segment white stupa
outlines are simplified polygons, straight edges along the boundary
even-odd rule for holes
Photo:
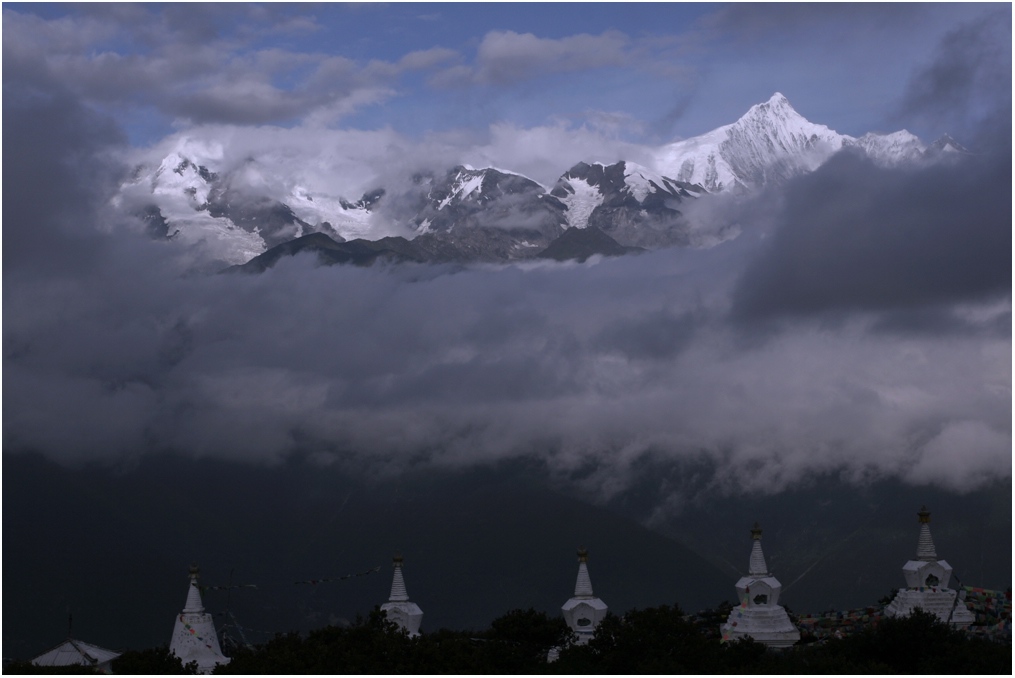
[[[408,633],[410,637],[418,636],[423,613],[419,606],[409,600],[402,572],[403,558],[399,556],[394,556],[394,571],[392,584],[388,602],[381,606],[381,610],[385,613],[388,619],[396,624]]]
[[[185,666],[192,662],[196,662],[199,674],[210,674],[218,664],[225,664],[231,661],[222,654],[211,614],[205,612],[198,584],[199,570],[196,565],[190,567],[190,582],[185,607],[176,620],[169,649],[171,653],[180,658]]]
[[[886,615],[894,617],[908,616],[913,610],[918,608],[926,612],[933,613],[943,622],[959,625],[967,625],[974,622],[975,618],[962,601],[957,598],[957,591],[948,588],[953,569],[946,561],[937,559],[936,551],[929,528],[930,515],[925,506],[917,513],[921,527],[917,547],[916,560],[910,560],[902,567],[907,588],[899,590],[896,596],[884,611]]]
[[[32,664],[41,667],[62,667],[76,665],[87,666],[99,673],[112,674],[112,663],[121,653],[68,637],[65,641],[31,660]]]
[[[736,585],[740,605],[732,610],[727,621],[719,627],[724,641],[747,637],[771,647],[785,647],[793,645],[800,639],[800,633],[778,601],[781,591],[781,584],[768,570],[760,542],[762,531],[756,522],[751,531],[753,543],[749,563],[749,574],[738,581]]]
[[[588,553],[584,548],[578,550],[579,568],[573,597],[568,600],[562,607],[562,613],[567,624],[577,635],[579,644],[586,644],[593,637],[595,629],[607,614],[608,606],[599,598],[594,595],[587,567]]]

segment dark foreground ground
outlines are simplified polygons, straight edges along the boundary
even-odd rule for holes
[[[1011,644],[971,638],[940,623],[930,615],[917,614],[907,619],[886,619],[849,637],[821,642],[807,642],[786,650],[769,650],[751,640],[720,644],[712,618],[689,618],[674,606],[629,611],[622,617],[608,615],[588,646],[568,646],[569,632],[560,620],[532,610],[518,610],[498,618],[484,631],[459,632],[443,630],[411,639],[375,613],[346,628],[328,627],[305,635],[287,634],[249,649],[233,649],[230,664],[216,668],[216,674],[682,674],[1011,674]],[[113,672],[133,674],[185,673],[189,671],[163,647],[139,652],[128,652],[113,662]],[[6,665],[4,673],[39,673],[26,664]],[[557,646],[559,658],[548,664],[547,648]],[[69,673],[88,672],[82,667],[65,671]]]
[[[735,600],[734,583],[748,563],[750,524],[761,520],[768,565],[784,584],[782,602],[798,614],[869,606],[903,583],[900,567],[915,554],[918,507],[925,503],[933,511],[932,528],[939,555],[952,565],[962,584],[1005,590],[1011,584],[1011,486],[1001,484],[967,495],[883,483],[859,488],[828,480],[773,496],[725,497],[703,493],[689,497],[681,510],[642,526],[658,505],[662,491],[649,485],[635,488],[602,506],[544,480],[542,469],[513,466],[454,473],[414,472],[387,479],[365,479],[297,460],[271,468],[209,460],[145,457],[133,466],[65,468],[33,455],[3,455],[4,658],[29,659],[66,638],[68,615],[73,614],[73,636],[117,651],[166,645],[187,593],[187,567],[194,561],[202,567],[201,583],[209,587],[252,584],[257,588],[208,589],[203,600],[219,626],[255,645],[284,633],[350,625],[388,599],[393,554],[403,554],[409,595],[424,610],[423,631],[483,629],[507,610],[532,608],[555,619],[574,589],[577,547],[588,547],[594,591],[617,613],[674,604],[691,613]]]

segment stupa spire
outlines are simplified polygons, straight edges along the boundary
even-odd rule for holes
[[[393,558],[394,570],[393,578],[388,602],[382,605],[380,609],[384,612],[388,619],[403,629],[411,636],[418,635],[423,613],[420,607],[415,603],[409,600],[402,572],[403,560],[402,555],[397,555]]]
[[[185,605],[183,612],[190,614],[190,613],[199,614],[204,612],[203,602],[201,596],[198,581],[200,574],[200,570],[196,564],[191,564],[189,572],[190,584]]]
[[[923,561],[937,561],[936,549],[933,542],[929,526],[930,520],[930,512],[923,505],[918,513],[919,521],[921,525],[917,548],[917,559]]]
[[[176,619],[169,648],[171,653],[177,657],[186,665],[196,661],[198,673],[211,674],[217,665],[230,662],[222,653],[211,614],[205,612],[197,580],[201,571],[196,565],[191,565],[189,571],[189,585],[185,607]]]
[[[590,578],[587,567],[588,553],[584,548],[580,548],[577,553],[579,560],[579,567],[574,594],[575,598],[590,598],[594,596]]]
[[[588,558],[588,551],[582,547],[577,551],[579,565],[574,594],[561,608],[566,624],[577,634],[578,644],[585,644],[593,637],[596,628],[606,615],[608,607],[603,601],[594,595],[587,566]]]
[[[405,602],[409,600],[402,572],[403,559],[401,555],[397,555],[393,558],[394,570],[393,579],[389,597],[389,602]]]
[[[751,534],[753,543],[749,563],[749,575],[767,576],[769,573],[761,545],[761,541],[762,531],[758,522],[755,522],[751,530]]]

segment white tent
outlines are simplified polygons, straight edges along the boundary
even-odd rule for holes
[[[32,664],[42,667],[56,667],[78,665],[89,666],[103,673],[111,673],[111,662],[122,653],[99,647],[95,645],[69,638],[58,645],[31,660]]]

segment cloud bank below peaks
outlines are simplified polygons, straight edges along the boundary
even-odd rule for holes
[[[37,166],[40,181],[58,170],[62,189],[41,205],[30,189],[10,194],[3,207],[12,266],[4,271],[4,452],[36,450],[63,461],[116,460],[158,451],[270,463],[303,453],[367,473],[392,473],[419,465],[459,468],[514,459],[535,460],[554,476],[606,496],[632,487],[655,468],[708,467],[703,483],[729,491],[775,492],[818,474],[838,474],[856,481],[889,476],[964,491],[1011,474],[1011,298],[993,255],[1000,199],[994,189],[979,195],[991,209],[956,200],[974,218],[961,233],[973,244],[953,248],[959,210],[930,215],[915,186],[938,175],[883,174],[865,183],[856,160],[848,157],[735,215],[744,234],[711,249],[672,249],[577,264],[537,263],[500,267],[315,267],[307,257],[287,258],[262,275],[179,275],[172,244],[134,236],[106,221],[101,208],[116,183],[92,181],[118,169],[88,130],[102,129],[92,112],[56,97],[4,97],[4,121],[20,134],[3,150],[6,167]],[[868,217],[879,225],[870,249],[842,254],[857,270],[822,265],[847,228]],[[789,287],[775,272],[795,261],[810,295],[777,302]],[[950,271],[929,294],[914,291],[934,261]],[[310,145],[310,137],[278,130],[279,142]],[[59,144],[44,143],[54,126],[29,123],[48,119],[62,131]],[[871,303],[871,290],[879,279],[890,303]],[[953,323],[906,322],[924,312]],[[809,236],[806,225],[827,231],[827,246]],[[387,132],[377,132],[360,151],[365,158]],[[835,199],[852,186],[853,212]],[[966,269],[975,264],[992,268],[986,279]],[[78,248],[77,234],[94,244],[87,252]]]
[[[721,247],[685,258],[673,250],[585,265],[473,270],[318,268],[297,257],[258,277],[222,276],[169,280],[118,261],[118,269],[82,282],[75,290],[26,283],[8,294],[5,369],[12,396],[4,402],[6,449],[38,449],[61,459],[116,458],[157,450],[271,463],[295,452],[310,452],[360,469],[396,469],[422,463],[454,468],[515,458],[535,458],[561,477],[589,473],[602,491],[622,489],[646,462],[669,464],[705,459],[715,466],[715,481],[731,488],[774,491],[818,473],[843,473],[854,479],[888,476],[960,489],[1010,474],[1010,339],[989,329],[970,335],[899,337],[873,331],[859,318],[831,332],[819,326],[788,327],[759,346],[746,346],[722,317],[730,281],[712,270],[724,256]]]

